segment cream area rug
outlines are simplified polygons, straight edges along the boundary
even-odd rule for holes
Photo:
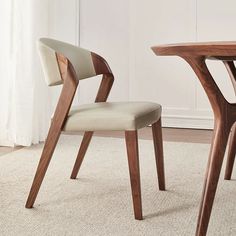
[[[177,143],[164,143],[165,164],[166,174],[167,192],[159,191],[158,186],[152,140],[139,140],[143,207],[144,221],[138,221],[134,220],[127,159],[124,139],[94,137],[91,143],[77,179],[73,181],[69,178],[81,140],[81,136],[62,135],[51,162],[33,209],[25,209],[24,206],[38,162],[42,149],[42,144],[22,149],[0,157],[0,236],[39,235],[99,235],[103,236],[112,235],[131,236],[140,235],[192,236],[195,232],[198,210],[209,149],[209,145],[205,144]],[[207,235],[236,235],[236,181],[224,181],[222,175],[221,177]]]

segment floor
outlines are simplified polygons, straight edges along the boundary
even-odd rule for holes
[[[1,147],[0,145],[0,156],[4,155],[17,150],[21,148],[22,147],[14,147],[16,148],[10,147]]]
[[[26,211],[21,206],[21,199],[26,197],[23,195],[18,195],[18,184],[13,185],[14,177],[9,186],[5,184],[2,190],[4,193],[8,190],[9,196],[5,199],[11,199],[9,206],[6,203],[5,212],[10,212],[9,218],[4,219],[4,214],[0,215],[5,221],[3,225],[5,230],[13,229],[11,227],[12,222],[16,222],[17,215],[24,215],[24,217],[19,217],[19,223],[14,225],[14,230],[18,231],[22,230],[22,221],[32,220],[33,224],[27,224],[23,229],[32,230],[46,228],[37,224],[41,221],[45,225],[47,230],[61,230],[63,233],[67,227],[77,233],[79,221],[82,229],[97,230],[91,226],[90,222],[95,222],[102,229],[114,230],[112,227],[103,227],[109,225],[115,226],[120,225],[125,226],[130,225],[130,229],[135,228],[137,232],[151,230],[148,235],[154,235],[153,232],[161,233],[171,229],[170,235],[193,235],[193,231],[195,226],[203,178],[209,150],[209,143],[211,142],[212,130],[181,129],[171,128],[163,128],[163,140],[166,141],[165,148],[168,166],[169,190],[162,194],[158,194],[158,197],[149,190],[153,188],[149,184],[152,176],[144,178],[144,193],[151,192],[145,199],[145,208],[146,224],[137,224],[132,220],[129,224],[123,219],[132,219],[128,214],[132,211],[123,211],[131,205],[127,205],[126,201],[119,202],[124,190],[125,183],[114,181],[120,186],[116,187],[113,182],[103,182],[113,179],[108,177],[98,178],[95,174],[105,173],[105,169],[109,173],[109,162],[106,162],[105,168],[97,170],[91,179],[85,177],[92,173],[86,171],[92,168],[84,168],[84,178],[80,184],[80,188],[70,188],[76,184],[75,182],[57,184],[55,189],[51,196],[56,196],[56,198],[48,200],[45,196],[42,206],[46,209],[44,212],[48,216],[40,218],[43,214],[37,214],[35,218],[31,216],[36,212],[30,211]],[[228,199],[234,199],[234,181],[224,181],[222,176],[216,200],[215,207],[209,229],[210,235],[236,235],[236,228],[232,226],[235,221],[235,202]],[[20,147],[14,148],[0,147],[0,156],[4,155],[11,152],[13,157],[19,153],[24,152],[22,156],[27,159],[32,153],[28,151],[31,148],[39,153],[39,145],[28,149]],[[144,140],[141,141],[143,154],[140,156],[145,156],[145,152],[152,149],[148,146],[151,142],[145,141],[152,139],[151,127],[148,127],[139,131],[139,138]],[[69,150],[79,148],[72,143],[78,143],[75,136],[71,136],[65,137],[65,136],[58,143],[67,140],[69,148],[68,150],[62,147],[57,150],[57,155],[62,157],[70,155]],[[115,137],[114,142],[119,143],[124,135],[124,132],[96,132],[95,135],[102,137]],[[105,215],[111,214],[111,210],[114,202],[114,197],[119,203],[121,212],[115,212],[105,223],[102,221],[101,212]],[[98,208],[97,202],[88,204],[87,196],[90,196],[90,192],[85,191],[92,191],[100,194],[101,203]],[[30,171],[24,170],[15,176],[21,176],[20,183],[25,181],[25,189],[28,189],[28,177],[32,178]],[[94,153],[102,158],[108,157],[95,150],[101,150],[104,140],[96,145]],[[10,176],[15,171],[20,169],[13,166],[11,171],[3,169],[3,174]],[[149,173],[155,173],[149,170],[149,166],[145,166],[143,174],[147,177]],[[76,197],[70,198],[66,195],[60,195],[60,193],[68,193],[70,189]],[[30,170],[36,164],[36,160],[31,159],[33,163],[24,166]],[[12,158],[3,158],[3,166],[11,166],[11,165],[4,165],[4,162],[11,163]],[[58,211],[65,208],[64,204],[69,204],[69,210],[62,213]],[[118,198],[111,190],[120,187]],[[47,189],[52,189],[51,186],[55,186],[55,178],[53,178]],[[61,173],[61,169],[68,169],[58,166],[55,173]],[[117,170],[117,174],[121,173],[122,165],[118,165]],[[104,191],[100,186],[110,186],[109,190]],[[117,156],[121,154],[114,149],[112,153]],[[77,196],[81,196],[81,193],[85,194],[77,202]],[[18,203],[14,206],[16,210],[12,211],[13,206],[12,202]],[[78,214],[76,209],[85,209]],[[122,214],[126,214],[126,217],[116,217]],[[16,166],[22,166],[19,162],[15,162]],[[88,214],[94,209],[98,209],[92,214]],[[191,158],[184,158],[190,154],[191,152]],[[84,208],[84,205],[88,205],[92,207]],[[64,215],[72,216],[64,219]],[[150,163],[145,160],[142,164]],[[18,212],[16,216],[11,212]],[[116,177],[113,171],[111,176]],[[95,187],[89,188],[93,183]],[[14,182],[19,183],[19,178]],[[173,156],[177,161],[173,162]],[[168,227],[171,222],[172,228]],[[21,149],[18,153],[14,151]],[[62,161],[64,167],[66,162]],[[93,161],[88,164],[93,165]],[[68,166],[73,166],[69,162]],[[125,196],[124,200],[130,196]],[[159,209],[158,213],[154,209]],[[126,228],[122,231],[127,232]],[[22,172],[28,176],[22,175]],[[17,194],[11,194],[15,191]],[[13,196],[13,200],[9,197]],[[17,195],[18,199],[14,199]],[[78,219],[72,222],[71,220]],[[109,207],[104,208],[105,205]],[[88,220],[82,221],[87,218]]]
[[[0,236],[60,235],[113,236],[144,235],[149,236],[158,235],[163,236],[172,235],[181,236],[194,235],[196,224],[209,148],[209,144],[174,142],[164,142],[166,173],[167,191],[158,191],[154,153],[152,140],[139,139],[140,168],[142,183],[144,221],[140,222],[133,219],[132,201],[129,182],[128,166],[124,138],[110,138],[94,137],[79,174],[78,179],[73,180],[69,178],[81,140],[81,136],[63,135],[60,139],[51,162],[34,208],[27,211],[24,206],[41,152],[43,144],[22,149],[0,157],[0,200],[0,232]],[[236,221],[236,214],[235,181],[223,181],[223,176],[221,176],[217,195],[209,229],[209,236],[236,235],[236,230],[234,226]]]
[[[210,143],[212,134],[212,130],[187,129],[173,128],[163,128],[163,140],[166,141],[176,142],[197,143]],[[124,132],[119,131],[116,131],[112,132],[96,132],[95,134],[96,136],[105,137],[115,137],[119,138],[124,137]],[[139,138],[149,140],[147,139],[152,139],[152,136],[151,127],[146,127],[146,128],[139,130]],[[22,147],[14,147],[16,148],[8,147],[0,147],[0,156],[17,150],[21,148]]]
[[[86,155],[85,161],[77,179],[73,181],[69,178],[78,148],[82,138],[80,135],[62,135],[56,149],[42,187],[33,209],[27,210],[23,207],[42,151],[43,144],[21,149],[1,157],[0,166],[0,209],[0,236],[7,236],[15,235],[20,236],[35,235],[84,235],[89,236],[100,235],[113,236],[144,235],[148,236],[159,235],[173,235],[180,236],[194,235],[208,155],[210,148],[209,144],[179,142],[164,142],[166,173],[167,191],[158,191],[152,140],[139,139],[140,167],[142,187],[144,221],[140,222],[133,219],[133,213],[129,182],[128,165],[126,155],[124,138],[109,138],[93,137],[93,141]],[[208,236],[236,236],[236,219],[235,174],[232,181],[224,181],[223,176],[225,168],[225,162],[222,170],[208,232]],[[190,137],[187,133],[184,137]],[[148,129],[146,133],[150,133]]]
[[[199,143],[210,143],[211,141],[212,134],[212,130],[207,130],[191,129],[171,128],[163,128],[163,141],[176,142]],[[95,134],[96,136],[107,137],[124,137],[124,132],[118,131],[114,132],[96,132]],[[152,136],[151,127],[146,127],[146,128],[139,130],[139,138],[149,140],[147,139],[152,139]]]

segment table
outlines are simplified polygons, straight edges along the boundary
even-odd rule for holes
[[[208,69],[206,62],[207,59],[216,60],[221,60],[225,65],[231,79],[236,94],[236,69],[233,61],[236,60],[236,42],[205,42],[203,43],[187,43],[163,45],[154,46],[152,49],[156,55],[165,56],[178,56],[182,58],[190,65],[200,81],[201,84],[207,95],[214,113],[214,129],[206,172],[200,208],[198,218],[196,233],[197,236],[202,236],[206,235],[218,182],[224,156],[229,136],[230,136],[228,157],[227,160],[225,175],[225,179],[229,180],[231,177],[236,151],[236,129],[234,124],[236,120],[236,103],[230,103],[227,101],[217,85]]]

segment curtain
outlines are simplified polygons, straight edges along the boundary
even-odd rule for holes
[[[51,101],[49,91],[45,83],[41,69],[38,54],[37,56],[36,40],[40,37],[47,37],[48,33],[48,0],[0,0],[0,27],[1,31],[0,40],[0,146],[14,146],[18,145],[27,146],[37,143],[44,140],[46,136],[50,121],[51,105]]]

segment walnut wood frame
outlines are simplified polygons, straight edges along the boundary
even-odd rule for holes
[[[72,65],[63,55],[57,54],[57,59],[63,81],[63,86],[62,90],[52,121],[48,134],[38,166],[32,185],[26,204],[26,208],[32,208],[45,175],[57,143],[64,124],[73,100],[78,84],[79,83],[76,76],[74,69]]]
[[[236,125],[234,124],[231,130],[231,135],[230,135],[228,151],[228,156],[226,165],[225,176],[224,175],[225,180],[230,180],[232,175],[232,172],[234,164],[236,152]],[[235,94],[236,96],[236,69],[233,61],[223,61],[228,72],[234,89]]]
[[[225,65],[230,75],[235,90],[236,88],[235,84],[236,72],[233,62],[236,58],[236,42],[216,42],[210,43],[175,44],[171,45],[161,45],[152,48],[156,55],[176,55],[182,57],[193,69],[200,81],[207,95],[214,113],[214,129],[210,152],[204,184],[196,232],[196,236],[202,236],[206,235],[218,182],[226,147],[231,128],[233,128],[230,145],[227,165],[225,177],[226,179],[230,179],[235,155],[236,141],[235,126],[233,126],[236,120],[236,104],[228,102],[223,95],[214,80],[206,65],[206,59],[222,60],[225,64]]]
[[[26,208],[32,208],[37,196],[40,187],[48,167],[54,151],[61,132],[62,131],[76,91],[79,81],[72,65],[67,58],[60,54],[56,54],[57,59],[63,83],[63,87],[51,125],[36,172],[28,198],[26,204]],[[125,131],[125,136],[127,149],[130,177],[132,194],[135,219],[141,220],[143,218],[142,214],[141,191],[139,167],[138,146],[138,137],[137,130],[132,131]],[[107,99],[113,85],[114,77],[106,61],[101,57],[94,53],[91,54],[96,75],[102,74],[103,76],[95,102],[105,102]],[[161,118],[152,125],[152,129],[154,142],[157,171],[159,186],[159,190],[165,190],[164,161],[163,156],[162,134],[161,125]],[[83,138],[71,175],[72,180],[76,178],[93,135],[93,131],[86,131]]]

